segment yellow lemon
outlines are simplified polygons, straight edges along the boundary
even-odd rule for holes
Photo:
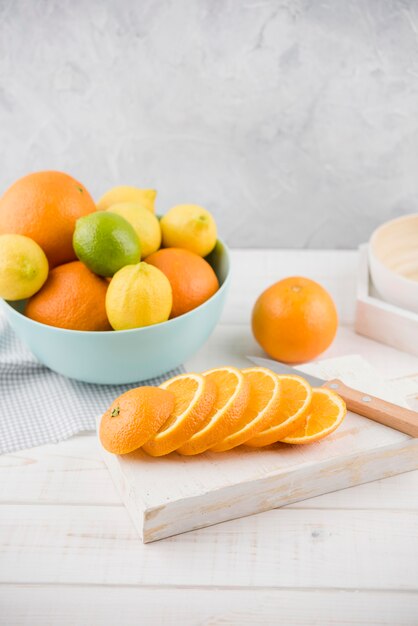
[[[162,240],[164,247],[174,247],[187,249],[203,257],[210,253],[215,246],[217,238],[217,230],[215,220],[209,211],[197,205],[187,204],[175,206],[167,212],[161,220]]]
[[[104,194],[97,203],[97,210],[106,210],[114,204],[129,202],[134,202],[139,204],[153,213],[155,212],[155,202],[157,191],[153,189],[143,189],[131,186],[118,186],[111,189]]]
[[[0,236],[0,297],[9,300],[16,300],[25,299],[30,297],[40,290],[47,278],[49,269],[47,258],[41,247],[33,240],[28,237],[17,234],[4,234]]]
[[[146,257],[159,249],[161,245],[161,230],[159,221],[155,215],[145,208],[137,203],[133,202],[125,202],[112,205],[107,211],[118,214],[129,222],[134,229],[140,241],[142,258]]]
[[[125,266],[114,275],[109,285],[106,296],[106,310],[109,321],[114,330],[122,330],[136,328],[155,324],[166,321],[171,313],[172,303],[172,289],[169,281],[162,271],[147,263],[143,262],[138,264]]]

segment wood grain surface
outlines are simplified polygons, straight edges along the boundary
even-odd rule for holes
[[[418,626],[418,470],[298,502],[282,509],[243,518],[143,546],[109,477],[93,435],[88,434],[54,445],[49,445],[0,457],[0,622],[1,626],[68,626],[161,625],[214,625],[353,626]],[[336,357],[351,353],[362,354],[385,379],[404,378],[404,393],[413,407],[418,359],[355,334],[352,329],[354,306],[357,256],[355,252],[267,251],[233,251],[234,270],[230,296],[221,324],[201,351],[186,365],[196,370],[228,363],[247,367],[246,354],[262,354],[247,328],[253,300],[263,287],[284,275],[304,274],[322,282],[335,297],[342,322],[336,341],[324,356]]]

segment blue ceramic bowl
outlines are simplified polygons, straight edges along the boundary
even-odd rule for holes
[[[65,376],[90,383],[109,384],[116,384],[142,381],[162,374],[181,364],[197,351],[208,338],[219,320],[224,304],[229,283],[230,267],[229,253],[225,244],[218,240],[216,247],[207,259],[213,268],[219,280],[220,288],[208,301],[188,313],[163,323],[136,329],[121,331],[91,332],[68,330],[49,326],[32,320],[23,315],[24,301],[10,303],[0,299],[0,306],[11,326],[19,337],[29,348],[39,361],[55,371]]]

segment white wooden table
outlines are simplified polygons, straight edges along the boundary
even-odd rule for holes
[[[418,471],[311,499],[285,508],[203,529],[151,544],[142,545],[109,478],[92,435],[84,435],[56,445],[50,445],[0,457],[0,625],[59,625],[146,625],[233,624],[336,625],[343,624],[418,625]],[[360,353],[387,378],[418,372],[418,359],[353,334],[357,252],[313,251],[243,251],[233,252],[234,270],[229,300],[221,323],[203,349],[186,366],[198,370],[226,363],[246,365],[245,354],[262,354],[252,338],[249,325],[251,306],[263,287],[288,274],[302,274],[318,280],[330,290],[339,308],[342,325],[335,343],[324,356]]]

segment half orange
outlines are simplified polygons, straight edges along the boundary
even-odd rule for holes
[[[116,398],[102,417],[99,428],[99,435],[101,443],[107,451],[117,454],[127,454],[143,446],[159,429],[168,419],[174,408],[175,398],[173,393],[156,387],[145,386],[129,390]]]
[[[174,409],[169,418],[160,429],[142,448],[152,456],[160,456],[168,454],[186,442],[199,428],[207,418],[214,405],[217,394],[216,385],[210,379],[199,374],[189,373],[179,375],[164,382],[159,388],[172,392],[175,397]]]
[[[178,448],[179,453],[185,455],[194,455],[205,451],[234,432],[242,417],[246,408],[249,397],[249,384],[243,373],[236,368],[227,366],[207,371],[202,374],[217,386],[217,396],[213,408],[201,427],[187,442]]]

